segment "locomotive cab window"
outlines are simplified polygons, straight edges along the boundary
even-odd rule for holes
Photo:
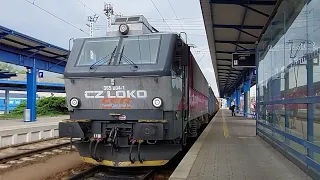
[[[116,64],[120,65],[131,64],[129,63],[140,64],[156,64],[157,62],[158,51],[160,43],[160,35],[144,35],[142,36],[135,36],[123,37],[120,53],[118,60]]]
[[[89,40],[85,40],[77,62],[75,66],[90,66],[95,64],[102,65],[114,65],[118,66],[125,65],[130,65],[137,64],[135,65],[148,64],[156,64],[157,60],[160,43],[160,39],[161,35],[142,35],[140,36],[128,36],[118,37],[99,39]]]
[[[95,40],[86,40],[84,44],[80,55],[77,64],[77,66],[89,66],[95,63],[100,60],[105,60],[101,63],[106,64],[110,62],[112,53],[117,46],[119,41],[119,38],[108,38],[103,40],[99,39]]]

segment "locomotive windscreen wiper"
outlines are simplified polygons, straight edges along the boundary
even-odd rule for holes
[[[117,46],[116,46],[111,54],[109,54],[106,56],[97,61],[90,66],[90,69],[92,69],[101,65],[103,65],[103,64],[108,62],[108,64],[109,66],[114,56],[115,52],[117,48]],[[106,59],[110,56],[111,55],[110,59]]]
[[[123,54],[125,46],[126,45],[124,45],[121,52],[120,56],[119,65],[121,62],[123,56],[124,58],[124,59],[127,63],[131,64],[134,68],[138,68],[138,66],[131,60],[126,56]]]

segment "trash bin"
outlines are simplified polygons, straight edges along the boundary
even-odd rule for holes
[[[30,109],[25,109],[24,112],[24,122],[30,122]]]

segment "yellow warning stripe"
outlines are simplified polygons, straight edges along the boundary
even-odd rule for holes
[[[89,119],[75,120],[68,119],[64,119],[59,122],[90,122],[90,120]]]
[[[169,121],[167,120],[138,120],[139,123],[166,123]]]
[[[230,138],[228,129],[227,124],[225,118],[224,111],[222,111],[222,116],[223,124],[222,122],[223,129],[223,133],[225,138],[229,138],[229,136]]]
[[[132,164],[130,161],[118,162],[117,165],[119,167],[130,167],[147,166],[160,166],[164,165],[169,161],[167,160],[152,160],[150,161],[143,161],[143,163],[138,162],[140,161],[136,161]],[[102,162],[98,162],[95,160],[91,158],[87,157],[81,157],[82,161],[87,163],[96,164],[107,166],[113,166],[113,167],[117,164],[114,161],[104,160]]]

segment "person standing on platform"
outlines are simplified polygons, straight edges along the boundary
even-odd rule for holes
[[[234,113],[235,107],[235,105],[233,105],[230,107],[231,113],[232,111],[232,116],[235,116],[235,111]]]

